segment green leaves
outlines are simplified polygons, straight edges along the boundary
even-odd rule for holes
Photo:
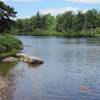
[[[3,35],[5,36],[0,35],[0,59],[3,57],[7,56],[13,54],[13,55],[17,53],[15,52],[19,52],[17,51],[20,50],[22,45],[21,41],[10,35]],[[5,55],[6,56],[4,56],[4,55]]]
[[[78,11],[77,13],[71,12],[73,11],[68,11],[62,14],[56,15],[58,16],[53,16],[50,14],[43,15],[38,12],[36,12],[38,13],[30,18],[22,19],[20,19],[16,20],[16,24],[15,29],[18,32],[22,34],[27,33],[27,35],[54,35],[59,36],[57,35],[64,36],[77,36],[77,37],[82,35],[83,36],[94,36],[95,32],[91,32],[97,28],[100,28],[100,11],[93,9],[91,10],[86,11],[88,12]]]
[[[14,24],[13,18],[16,17],[16,13],[17,13],[13,7],[9,7],[11,6],[5,4],[4,2],[0,1],[0,32],[2,32],[10,30],[12,25]]]

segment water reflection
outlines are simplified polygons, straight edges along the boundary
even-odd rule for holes
[[[15,67],[16,66],[18,62],[13,62],[9,63],[0,63],[0,75],[4,76],[8,76],[7,75],[11,69]]]

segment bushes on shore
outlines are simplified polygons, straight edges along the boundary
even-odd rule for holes
[[[21,47],[22,49],[22,44],[20,40],[16,39],[14,36],[10,35],[0,35],[0,60],[6,57],[11,56],[15,56],[16,52],[20,51]]]
[[[16,35],[20,35],[33,36],[54,36],[67,37],[77,37],[75,38],[80,37],[95,37],[100,36],[100,28],[96,28],[96,29],[87,30],[83,30],[78,32],[69,31],[71,32],[58,32],[51,30],[52,31],[46,30],[41,31],[40,29],[40,31],[26,32],[18,33],[20,32],[16,33]]]

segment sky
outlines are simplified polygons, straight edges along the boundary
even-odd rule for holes
[[[60,13],[62,13],[66,11],[72,10],[76,12],[76,11],[80,10],[87,11],[85,10],[94,8],[98,10],[100,10],[100,0],[0,0],[3,1],[11,6],[15,8],[18,13],[17,16],[17,18],[28,18],[34,15],[39,11],[40,11],[40,13],[44,14],[51,13],[52,15],[56,15]]]

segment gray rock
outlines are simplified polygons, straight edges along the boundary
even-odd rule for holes
[[[23,58],[25,58],[29,55],[22,53],[16,53],[16,57]]]
[[[11,62],[18,61],[18,59],[14,57],[9,57],[5,58],[1,61],[4,62]]]
[[[33,57],[28,55],[28,54],[21,53],[17,53],[16,56],[16,57],[20,58],[20,60],[30,64],[43,64],[45,62],[43,60],[37,57]]]
[[[43,64],[45,62],[43,60],[37,57],[33,57],[29,56],[27,61],[29,62],[27,63],[34,64]]]

